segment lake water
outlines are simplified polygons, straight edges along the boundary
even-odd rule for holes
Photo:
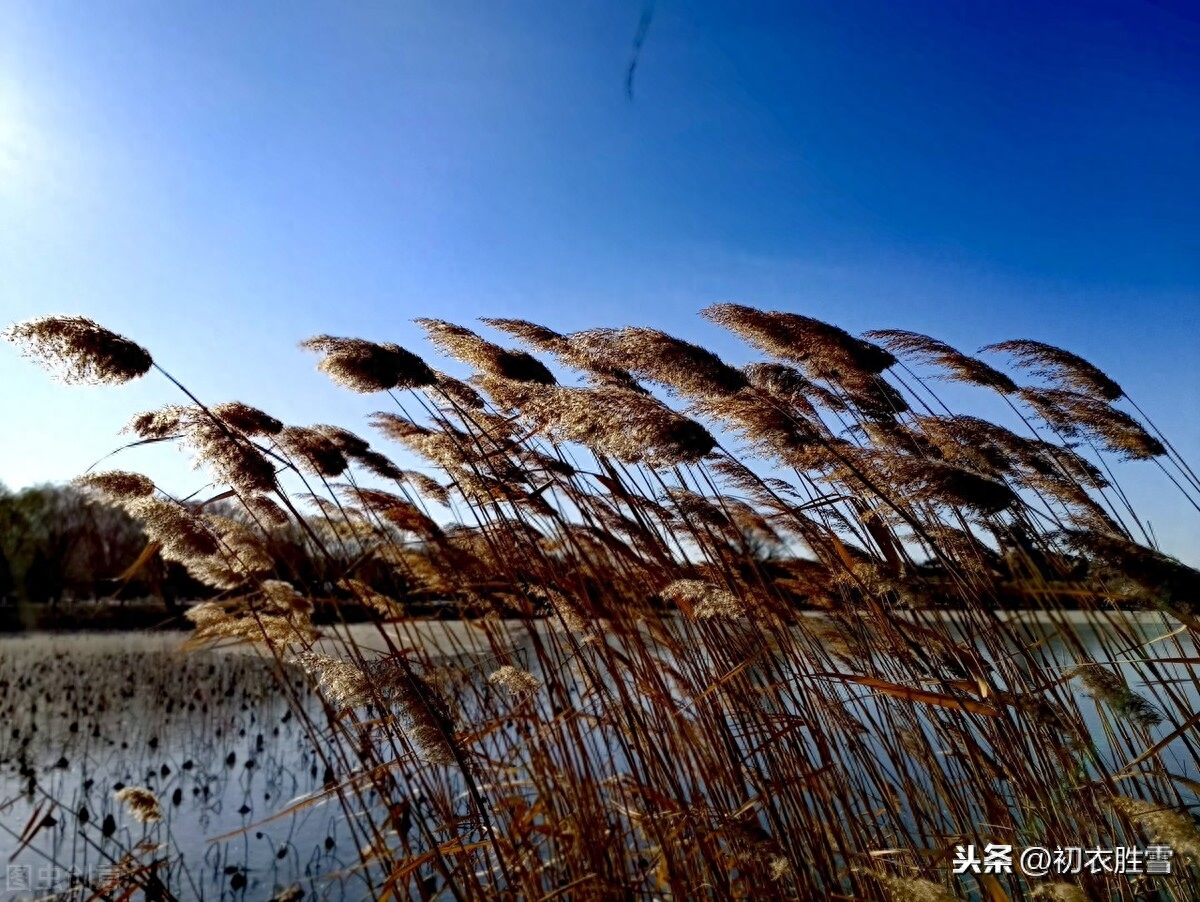
[[[266,899],[293,886],[303,890],[307,899],[359,899],[368,893],[356,871],[357,850],[340,804],[321,792],[332,774],[295,714],[297,708],[321,723],[324,707],[297,671],[278,681],[273,663],[250,652],[179,650],[182,634],[104,634],[0,638],[0,858],[0,900],[35,898],[67,890],[72,878],[100,879],[120,861],[121,851],[142,842],[161,843],[169,850],[161,875],[182,899]],[[486,657],[490,650],[478,630],[458,622],[408,625],[400,643],[444,647],[446,657]],[[1176,629],[1171,621],[1154,616],[1121,620],[1144,645],[1129,649],[1129,657],[1182,656],[1174,642],[1154,641]],[[160,799],[163,821],[143,827],[113,797],[122,786],[146,786]],[[1017,633],[1023,643],[1043,643],[1042,653],[1060,657],[1066,670],[1073,656],[1044,619],[1024,617]],[[1189,700],[1193,711],[1200,703],[1188,664],[1162,663],[1154,676]],[[1097,657],[1109,656],[1113,634],[1105,625],[1078,621],[1073,630]],[[1183,777],[1200,780],[1189,758],[1179,757],[1175,771]],[[299,799],[319,799],[280,818],[276,816]],[[379,644],[367,627],[358,636],[365,645]],[[1196,654],[1190,638],[1182,637],[1184,656]],[[513,645],[520,647],[521,630],[513,628]],[[1105,753],[1102,734],[1096,736],[1101,755]],[[1109,653],[1098,650],[1104,633]]]
[[[121,634],[0,639],[0,853],[6,859],[0,898],[31,895],[12,884],[26,878],[38,895],[64,888],[73,873],[97,880],[120,859],[118,848],[129,848],[144,837],[156,841],[173,840],[187,858],[176,866],[176,875],[208,886],[187,887],[195,896],[218,897],[220,888],[246,881],[256,898],[268,898],[276,888],[308,883],[354,860],[354,850],[339,846],[338,816],[320,806],[225,843],[211,844],[208,840],[271,816],[291,799],[322,787],[323,768],[274,680],[270,664],[256,656],[206,652],[179,653],[182,636]],[[112,794],[122,786],[144,786],[161,799],[164,820],[145,829],[122,812]],[[32,842],[12,857],[32,819],[41,825]],[[293,685],[306,704],[316,704],[297,675]],[[119,828],[110,836],[104,836],[105,819],[112,815]]]

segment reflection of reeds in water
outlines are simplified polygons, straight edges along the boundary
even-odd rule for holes
[[[945,867],[956,844],[1108,847],[1164,837],[1179,844],[1174,877],[1154,879],[1160,898],[1199,899],[1187,804],[1197,788],[1194,641],[1200,574],[1158,551],[1114,473],[1114,460],[1152,460],[1192,505],[1200,505],[1200,480],[1109,376],[1071,353],[1035,342],[1008,341],[987,349],[1015,363],[1012,375],[930,337],[890,329],[860,337],[807,317],[722,303],[704,314],[772,359],[737,369],[700,347],[651,329],[592,330],[566,335],[520,320],[487,321],[590,383],[570,386],[543,361],[445,321],[419,320],[438,348],[476,371],[469,383],[439,372],[399,346],[324,336],[305,343],[331,378],[354,391],[386,393],[392,405],[372,422],[432,472],[403,467],[343,428],[287,426],[246,404],[176,406],[136,417],[130,428],[141,438],[178,437],[220,485],[209,504],[180,504],[127,473],[89,477],[88,484],[139,514],[162,552],[225,594],[192,611],[199,640],[260,642],[281,662],[299,662],[330,703],[323,722],[305,721],[315,738],[335,736],[329,790],[343,801],[378,800],[374,816],[350,821],[373,894],[466,898],[961,898],[976,885]],[[82,321],[45,319],[9,331],[41,357],[61,355],[77,380],[118,381],[149,369],[128,341]],[[327,582],[360,601],[378,628],[372,643],[345,631],[320,639],[306,599]],[[477,643],[433,651],[409,636],[405,606],[438,601],[468,620]],[[1151,648],[1128,621],[1108,619],[1093,643],[1082,641],[1072,608],[1084,614],[1158,608],[1182,626]],[[950,411],[931,386],[940,378],[998,393],[1012,415],[1005,424]],[[996,614],[1005,605],[1039,610],[1056,627],[1054,649]],[[1134,898],[1149,887],[1110,874],[1072,877],[1092,897]],[[979,882],[988,899],[1030,895],[1037,883],[1003,873]],[[1070,887],[1046,882],[1043,897],[1071,898]]]

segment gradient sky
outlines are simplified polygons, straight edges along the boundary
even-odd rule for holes
[[[737,364],[753,355],[695,314],[713,301],[730,300],[825,318],[853,331],[891,326],[929,332],[965,349],[1021,336],[1078,350],[1116,377],[1193,462],[1200,461],[1200,9],[1192,0],[1108,2],[657,2],[629,100],[624,80],[642,0],[238,4],[5,0],[0,5],[0,322],[49,313],[84,313],[146,345],[163,365],[208,401],[244,399],[295,423],[334,421],[356,429],[381,404],[331,387],[295,343],[318,332],[391,340],[428,353],[412,317],[522,316],[564,331],[594,325],[649,324],[711,346]],[[178,399],[158,377],[116,389],[65,388],[0,346],[0,480],[12,487],[72,477],[120,443],[116,433],[133,412]],[[1120,474],[1170,552],[1200,560],[1200,515],[1176,498],[1151,464],[1127,464]],[[200,486],[178,453],[139,449],[116,459],[117,466],[148,469],[170,487]]]

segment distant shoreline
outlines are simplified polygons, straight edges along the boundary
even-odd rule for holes
[[[166,633],[186,633],[192,629],[192,623],[183,615],[194,602],[172,609],[157,601],[140,600],[124,603],[75,603],[54,607],[36,605],[0,605],[0,637],[33,634],[116,633],[121,632]],[[1007,623],[1033,622],[1038,623],[1059,622],[1074,625],[1083,625],[1107,620],[1140,623],[1162,622],[1174,626],[1182,625],[1167,613],[1154,610],[1065,610],[1049,612],[1037,609],[1006,609],[993,612],[997,618]],[[969,616],[968,612],[944,609],[896,610],[891,613],[901,621],[933,618],[944,621],[964,620]],[[344,621],[327,615],[315,619],[316,626],[337,628],[347,625],[371,626],[366,610],[348,606],[343,609]],[[415,612],[400,623],[412,624],[463,621],[471,619],[448,615],[446,610],[429,609]],[[821,618],[827,615],[823,610],[801,610],[800,615]],[[521,618],[513,617],[512,622],[520,622]]]

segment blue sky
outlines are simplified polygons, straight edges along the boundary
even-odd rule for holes
[[[1200,311],[1200,13],[1192,2],[769,2],[740,4],[659,0],[629,100],[623,83],[641,0],[240,4],[12,1],[0,5],[0,321],[53,312],[85,313],[145,344],[160,362],[208,400],[243,399],[296,423],[334,421],[355,428],[379,402],[351,397],[327,384],[295,343],[318,331],[387,340],[428,352],[412,317],[523,316],[559,329],[632,323],[661,327],[744,362],[751,354],[695,314],[721,299],[807,313],[857,331],[880,326],[924,330],[967,349],[1011,337],[1036,338],[1080,351],[1116,377],[1194,462],[1200,459]],[[160,379],[109,390],[66,389],[0,347],[0,479],[11,487],[71,477],[119,443],[116,433],[131,413],[176,399]],[[1170,551],[1200,559],[1200,516],[1168,493],[1152,465],[1129,465],[1122,475]],[[179,486],[196,481],[178,455],[138,451],[116,460]]]

